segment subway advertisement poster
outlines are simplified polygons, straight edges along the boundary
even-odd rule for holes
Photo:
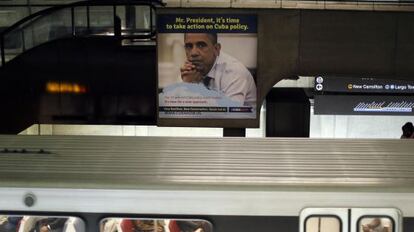
[[[256,119],[257,96],[256,81],[257,57],[257,16],[242,14],[160,14],[157,19],[158,92],[158,118],[175,119],[185,118],[190,119]]]

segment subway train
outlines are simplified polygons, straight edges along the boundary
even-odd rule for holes
[[[18,218],[27,221],[32,218],[66,218],[80,220],[84,228],[71,231],[128,231],[121,228],[122,221],[154,222],[163,228],[144,231],[174,231],[170,225],[174,222],[201,222],[209,227],[180,231],[249,232],[257,231],[304,232],[332,232],[359,231],[408,232],[414,230],[414,157],[412,153],[414,144],[408,140],[374,139],[305,139],[271,138],[194,138],[148,137],[74,136],[45,136],[1,135],[0,143],[0,214],[4,218]],[[108,221],[115,225],[115,229],[104,229]]]

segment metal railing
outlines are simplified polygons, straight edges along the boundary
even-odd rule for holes
[[[9,61],[15,57],[30,49],[47,42],[67,37],[113,36],[117,36],[120,39],[134,39],[149,40],[155,37],[156,32],[155,17],[155,11],[156,7],[165,5],[159,0],[90,0],[64,5],[56,6],[37,12],[22,19],[0,33],[0,46],[1,60],[0,65],[3,66]]]

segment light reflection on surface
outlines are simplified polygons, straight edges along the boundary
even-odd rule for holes
[[[61,82],[54,81],[50,81],[46,83],[46,91],[49,93],[69,93],[82,94],[87,92],[87,89],[85,85],[77,83]]]

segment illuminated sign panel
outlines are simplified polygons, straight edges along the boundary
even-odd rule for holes
[[[257,51],[257,19],[256,15],[224,14],[160,14],[157,19],[157,24],[158,33],[157,37],[158,73],[158,118],[169,119],[256,119],[257,95],[256,83]]]

